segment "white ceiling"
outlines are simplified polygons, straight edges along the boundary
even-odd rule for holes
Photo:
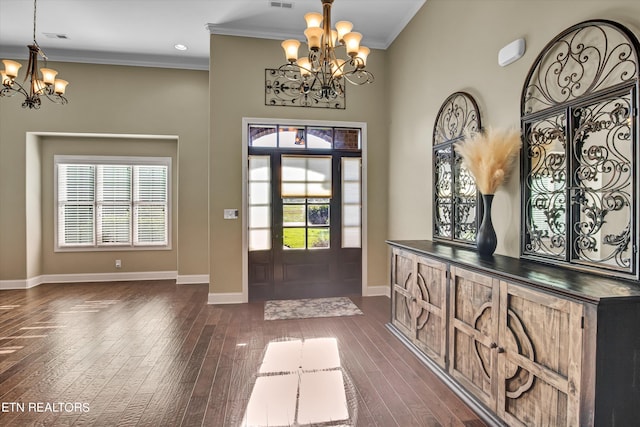
[[[272,0],[37,0],[37,41],[51,61],[65,61],[197,69],[208,69],[209,33],[277,39],[295,38],[302,39],[305,26],[303,15],[310,11],[322,11],[321,0],[281,0],[294,5],[291,9],[271,7]],[[335,0],[332,9],[332,24],[342,19],[354,22],[354,30],[364,34],[362,44],[372,48],[387,48],[420,8],[427,0]],[[24,59],[28,55],[26,46],[33,40],[33,0],[0,0],[0,58],[10,57]],[[182,52],[174,49],[175,44],[187,45],[189,50]],[[65,39],[47,37],[46,33],[67,35]]]

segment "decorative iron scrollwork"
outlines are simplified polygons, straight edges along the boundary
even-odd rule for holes
[[[605,270],[638,277],[638,255],[634,249],[637,241],[638,218],[634,204],[637,197],[637,168],[640,161],[637,137],[639,123],[638,112],[639,67],[638,56],[639,44],[633,33],[619,24],[608,21],[588,21],[567,29],[546,46],[533,65],[524,86],[521,103],[526,156],[523,160],[523,256],[543,257],[568,266],[578,265],[596,271]]]
[[[566,164],[566,143],[565,134],[566,120],[564,113],[534,122],[525,134],[525,144],[529,167],[525,179],[527,197],[525,209],[525,229],[529,238],[526,244],[526,251],[545,255],[564,256],[566,248],[566,189],[567,185]]]
[[[634,83],[638,70],[638,63],[632,35],[627,29],[613,22],[607,21],[588,21],[570,28],[558,36],[546,47],[528,76],[523,98],[523,113],[528,114],[568,102],[597,91],[623,83]]]
[[[441,237],[452,238],[453,187],[453,180],[452,157],[453,153],[452,146],[448,145],[434,151],[434,165],[435,177],[434,182],[435,204],[434,208],[435,212],[434,219],[434,234]]]
[[[462,164],[462,160],[452,148],[453,144],[463,138],[468,133],[479,131],[481,127],[479,110],[475,101],[469,94],[462,92],[455,92],[446,99],[442,105],[435,121],[433,139],[434,189],[434,239],[453,241],[466,244],[475,244],[478,216],[478,194],[473,177]]]
[[[278,106],[286,106],[309,107],[341,109],[345,109],[345,100],[346,96],[343,84],[341,92],[331,92],[331,96],[325,96],[326,94],[311,90],[311,88],[304,80],[300,80],[299,75],[290,70],[270,69],[265,69],[265,105]]]
[[[441,107],[436,120],[434,131],[433,143],[436,145],[464,137],[465,132],[474,132],[480,130],[480,120],[478,108],[476,102],[469,94],[462,92],[455,92],[446,99]]]
[[[631,159],[633,151],[630,120],[631,102],[630,96],[624,96],[576,109],[574,115],[576,123],[574,156],[577,164],[573,175],[577,190],[572,201],[579,206],[580,216],[574,227],[576,236],[574,242],[577,259],[591,262],[606,263],[613,262],[615,266],[624,269],[629,269],[631,261],[630,256],[630,231],[631,227],[633,182]]]

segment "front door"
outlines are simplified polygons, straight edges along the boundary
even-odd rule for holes
[[[357,149],[335,149],[335,139],[344,140],[346,136],[360,135],[358,129],[292,127],[275,126],[271,127],[250,127],[251,143],[249,151],[248,197],[249,203],[249,300],[286,299],[361,294],[361,161],[358,136]],[[276,146],[264,147],[264,137],[276,140],[268,143]]]

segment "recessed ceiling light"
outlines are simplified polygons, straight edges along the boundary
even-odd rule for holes
[[[173,47],[176,47],[174,48],[181,51],[185,51],[189,48],[185,45],[181,44],[177,44]]]

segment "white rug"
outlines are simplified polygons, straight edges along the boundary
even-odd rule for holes
[[[324,317],[337,317],[344,316],[363,315],[362,311],[347,297],[335,297],[333,298],[322,298],[291,300],[273,300],[265,302],[264,315],[264,320],[273,320],[294,319]]]

